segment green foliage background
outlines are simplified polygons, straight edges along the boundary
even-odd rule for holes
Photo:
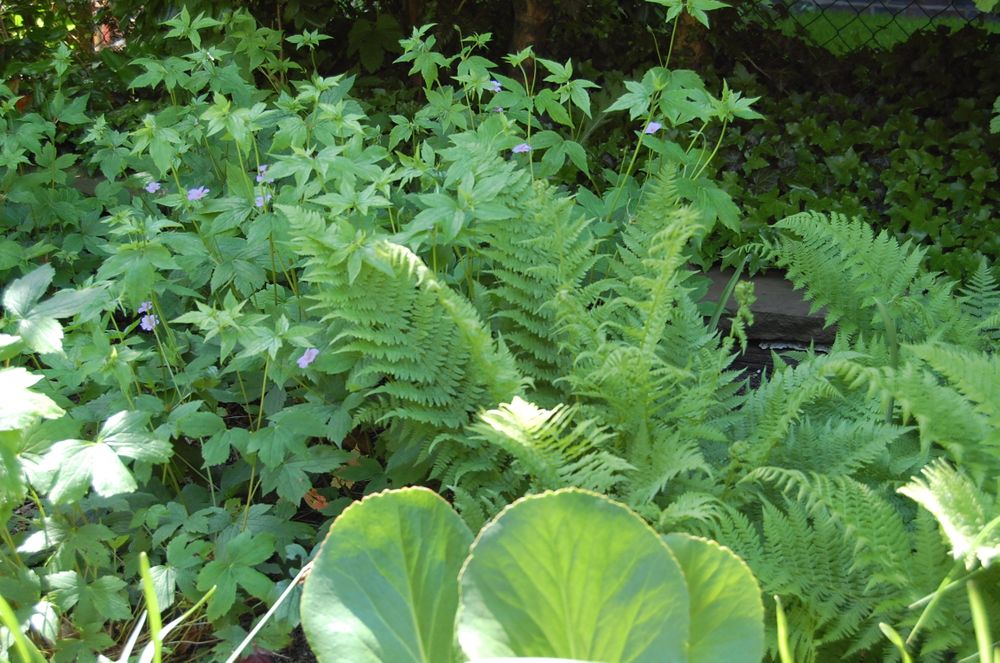
[[[682,532],[714,538],[746,559],[765,592],[784,599],[795,661],[895,655],[879,624],[893,624],[922,661],[975,653],[974,606],[959,592],[936,592],[975,572],[993,623],[999,615],[992,520],[997,510],[1000,289],[988,258],[996,166],[989,161],[988,104],[929,92],[926,109],[954,104],[946,124],[889,100],[872,110],[897,114],[875,130],[847,120],[843,97],[800,94],[793,127],[762,119],[749,68],[724,81],[694,71],[695,55],[680,51],[615,83],[594,74],[591,65],[524,51],[505,56],[491,35],[420,26],[382,54],[391,74],[368,77],[378,58],[361,37],[338,42],[361,66],[336,75],[319,30],[285,34],[240,10],[209,16],[193,4],[165,17],[151,42],[87,53],[48,12],[41,33],[22,25],[22,55],[36,65],[1,85],[0,208],[3,290],[0,458],[2,539],[0,589],[23,631],[58,661],[83,660],[121,645],[137,622],[139,553],[149,553],[153,591],[168,614],[194,605],[214,587],[201,625],[189,624],[168,647],[176,659],[225,660],[257,615],[289,594],[255,641],[279,649],[300,620],[294,578],[311,558],[332,517],[365,493],[417,483],[435,488],[476,529],[524,494],[570,487],[602,492],[627,505],[663,533]],[[774,368],[757,387],[730,366],[746,347],[752,287],[737,285],[738,309],[723,334],[700,267],[742,261],[781,269],[838,330],[833,348],[774,356]],[[724,15],[717,1],[662,1],[645,8],[663,45],[685,11],[696,25]],[[140,33],[158,6],[122,4],[114,9]],[[789,153],[776,194],[759,162]],[[873,144],[882,172],[842,142]],[[369,22],[390,44],[395,28],[377,19]],[[960,84],[995,96],[987,77]],[[777,634],[771,629],[767,655],[778,656]],[[830,181],[855,189],[842,198]]]

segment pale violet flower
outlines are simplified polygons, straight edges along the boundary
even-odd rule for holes
[[[210,191],[209,189],[201,185],[200,187],[189,189],[187,193],[187,201],[196,201],[200,200],[206,196]]]
[[[149,193],[153,194],[160,190],[162,186],[158,181],[150,181],[145,185],[144,189]]]
[[[662,124],[655,121],[651,121],[645,128],[643,132],[644,134],[648,134],[650,135],[655,133],[662,128]]]
[[[525,143],[521,143],[512,148],[512,152],[520,154],[521,153],[525,153],[529,152],[533,149],[529,144]]]
[[[148,300],[141,303],[137,310],[138,314],[146,314],[151,312],[153,308],[152,302]]]
[[[263,183],[271,183],[275,180],[267,176],[268,164],[263,164],[258,167],[258,173],[256,176],[256,181],[258,184]]]
[[[272,195],[269,193],[264,195],[259,195],[255,197],[255,207],[263,207],[266,203],[272,199]]]
[[[151,313],[142,317],[140,321],[140,326],[143,330],[147,331],[151,331],[160,323],[157,315]]]
[[[495,93],[502,91],[502,86],[500,82],[494,79],[495,80],[491,80],[488,86],[491,91]]]
[[[309,348],[298,358],[297,363],[300,369],[304,369],[308,366],[315,360],[319,353],[318,348]]]

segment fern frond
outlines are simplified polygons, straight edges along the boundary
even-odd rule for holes
[[[495,341],[471,304],[440,281],[409,249],[377,237],[370,237],[344,223],[325,227],[319,214],[299,208],[282,208],[289,220],[295,247],[306,259],[302,280],[310,286],[311,308],[333,323],[336,333],[332,338],[330,351],[354,360],[347,377],[347,388],[362,395],[354,420],[388,426],[389,446],[411,449],[402,458],[413,458],[426,441],[446,431],[459,432],[479,410],[507,401],[522,391],[525,382],[509,352]]]
[[[851,386],[867,385],[869,394],[881,396],[884,403],[893,402],[903,421],[915,420],[919,428],[923,458],[929,460],[933,444],[939,445],[957,462],[961,463],[975,477],[981,478],[995,473],[1000,465],[1000,431],[984,413],[983,405],[967,397],[953,386],[943,383],[939,377],[912,361],[906,363],[898,369],[865,366],[853,361],[831,363],[830,371],[839,375]],[[981,385],[976,375],[955,375],[967,390],[984,398],[992,392],[990,385]],[[919,347],[915,350],[939,365],[949,356],[937,346]],[[969,354],[962,359],[970,362],[973,367],[977,365],[976,355]],[[990,359],[979,368],[988,374],[991,370]],[[993,406],[988,404],[986,412],[992,411]],[[989,355],[978,355],[985,360]]]
[[[970,479],[953,468],[943,460],[939,459],[922,469],[922,477],[916,477],[897,491],[917,502],[935,517],[951,545],[953,558],[964,560],[967,568],[972,569],[977,560],[986,567],[1000,554],[1000,528],[994,524],[992,532],[984,532],[987,525],[984,497]]]
[[[573,486],[599,491],[607,491],[626,478],[633,467],[607,450],[613,436],[591,419],[575,421],[578,411],[577,407],[560,405],[550,410],[543,409],[520,398],[515,399],[479,415],[479,420],[469,426],[470,434],[485,446],[494,445],[514,457],[520,465],[523,472],[532,478],[533,487],[537,490]]]
[[[1000,428],[1000,356],[974,352],[959,347],[940,344],[924,344],[907,347],[908,351],[920,359],[941,375],[960,393],[972,403],[977,411],[989,420],[994,427]]]
[[[696,472],[711,474],[711,469],[706,461],[696,440],[684,440],[678,432],[664,427],[654,433],[648,441],[638,442],[633,445],[628,459],[639,469],[631,476],[626,488],[625,502],[636,509],[650,503],[674,478]]]
[[[961,304],[966,313],[980,322],[1000,313],[1000,283],[996,279],[988,262],[983,258],[975,272],[970,277],[967,285],[959,289]]]
[[[795,366],[786,366],[777,370],[747,398],[730,434],[740,442],[733,447],[733,454],[749,468],[770,463],[769,457],[773,449],[785,441],[793,426],[803,415],[810,404],[823,399],[843,400],[839,391],[829,380],[827,375],[828,365],[839,359],[839,354],[824,355],[814,355]]]
[[[535,379],[536,387],[549,386],[568,371],[572,357],[559,351],[555,309],[550,304],[561,291],[577,289],[596,259],[588,222],[576,207],[572,199],[559,195],[553,187],[539,182],[519,196],[512,196],[517,218],[480,224],[484,245],[481,251],[486,258],[492,280],[487,291],[497,304],[495,316],[500,333],[507,342],[525,374]]]
[[[905,433],[906,428],[868,419],[815,418],[807,416],[801,419],[797,425],[790,428],[787,437],[771,453],[769,463],[780,467],[808,472],[821,472],[830,476],[853,475],[886,453],[892,443]]]
[[[827,519],[840,525],[853,543],[852,568],[866,570],[870,583],[900,588],[909,586],[908,563],[911,546],[905,523],[899,513],[889,502],[870,487],[846,476],[831,476],[772,467],[762,467],[751,472],[743,481],[761,481],[772,484],[799,502],[817,519]]]
[[[693,522],[703,525],[716,521],[720,518],[722,505],[717,498],[711,495],[690,490],[681,494],[662,510],[658,519],[658,525],[661,530],[666,531],[676,530]]]
[[[761,245],[761,251],[787,272],[795,287],[805,289],[805,298],[812,303],[813,311],[826,307],[828,324],[836,323],[845,334],[885,334],[886,328],[878,307],[879,303],[887,310],[904,341],[920,341],[931,338],[962,342],[978,338],[973,320],[966,315],[952,293],[953,283],[935,275],[925,273],[921,265],[925,251],[907,242],[901,245],[886,231],[874,234],[869,224],[834,213],[827,215],[805,211],[782,220],[774,226],[781,231],[777,240]]]

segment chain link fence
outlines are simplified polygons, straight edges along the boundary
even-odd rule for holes
[[[744,5],[751,20],[756,20],[790,35],[797,34],[839,55],[862,48],[887,49],[905,40],[918,31],[940,29],[957,30],[972,24],[995,33],[1000,31],[1000,23],[996,14],[987,14],[977,9],[973,0],[765,0]]]

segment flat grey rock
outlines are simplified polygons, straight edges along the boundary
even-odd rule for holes
[[[822,309],[814,313],[810,313],[810,304],[803,299],[801,291],[796,291],[780,271],[769,271],[741,280],[753,282],[756,301],[751,307],[754,317],[754,323],[748,331],[748,337],[756,341],[789,341],[807,345],[811,342],[822,344],[832,343],[836,332],[835,326],[826,327]],[[705,275],[712,281],[705,298],[714,302],[718,301],[733,273],[732,269],[713,268]],[[726,305],[726,311],[731,312],[736,310],[735,300],[731,298]],[[724,319],[720,324],[729,325]]]

